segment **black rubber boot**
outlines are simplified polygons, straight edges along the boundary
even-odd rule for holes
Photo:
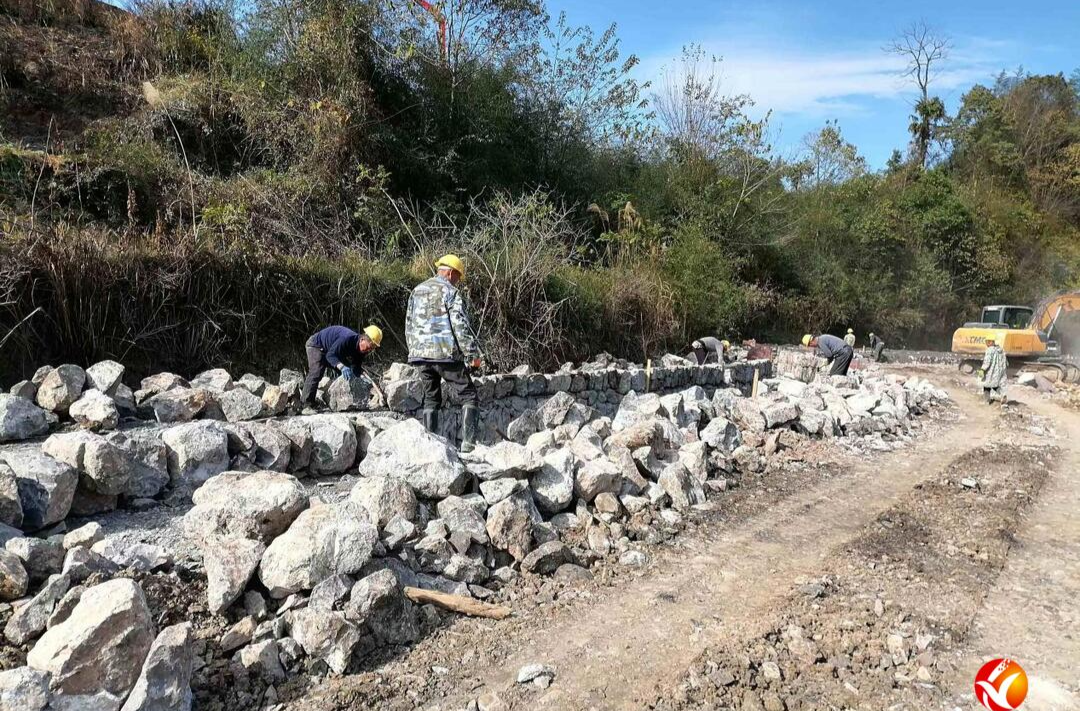
[[[438,410],[432,409],[425,409],[423,412],[423,419],[425,427],[429,433],[437,434],[438,426]]]
[[[474,449],[479,422],[479,411],[477,406],[473,405],[465,405],[462,410],[462,439],[460,451],[466,453],[470,452]]]

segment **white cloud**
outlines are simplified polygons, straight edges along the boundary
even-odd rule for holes
[[[913,95],[913,86],[902,74],[906,63],[903,58],[882,51],[887,38],[878,45],[842,50],[815,50],[794,46],[787,40],[763,37],[747,41],[745,37],[734,43],[701,43],[706,52],[722,57],[721,68],[725,93],[746,94],[753,98],[759,111],[771,110],[781,114],[797,114],[809,117],[831,118],[857,115],[868,111],[875,101],[910,99]],[[955,47],[949,59],[935,77],[932,86],[934,92],[947,97],[980,81],[989,81],[1002,67],[1002,43],[968,38]],[[656,55],[642,61],[642,74],[660,86],[665,68],[675,66],[678,49],[665,56]]]

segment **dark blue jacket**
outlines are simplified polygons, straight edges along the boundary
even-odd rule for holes
[[[322,329],[311,338],[315,346],[324,352],[326,361],[335,368],[339,368],[342,364],[352,367],[359,366],[363,360],[362,355],[358,350],[358,344],[360,337],[358,333],[344,326],[336,325]]]
[[[830,334],[821,334],[817,340],[817,354],[831,361],[837,357],[842,351],[852,351],[852,348],[842,339]]]

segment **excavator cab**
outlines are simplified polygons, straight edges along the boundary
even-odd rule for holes
[[[995,305],[983,307],[980,321],[966,323],[964,327],[973,328],[994,328],[1023,329],[1028,327],[1031,322],[1034,312],[1031,307],[1014,305]]]

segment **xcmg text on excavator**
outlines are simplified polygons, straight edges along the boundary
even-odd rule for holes
[[[988,339],[992,339],[1003,348],[1009,360],[1010,371],[1024,370],[1038,372],[1052,381],[1080,382],[1080,368],[1054,337],[1064,315],[1080,310],[1080,291],[1066,291],[1054,295],[1041,302],[1036,308],[1014,305],[994,305],[983,308],[980,321],[966,323],[953,334],[952,352],[962,356],[960,370],[969,374],[980,368]]]

